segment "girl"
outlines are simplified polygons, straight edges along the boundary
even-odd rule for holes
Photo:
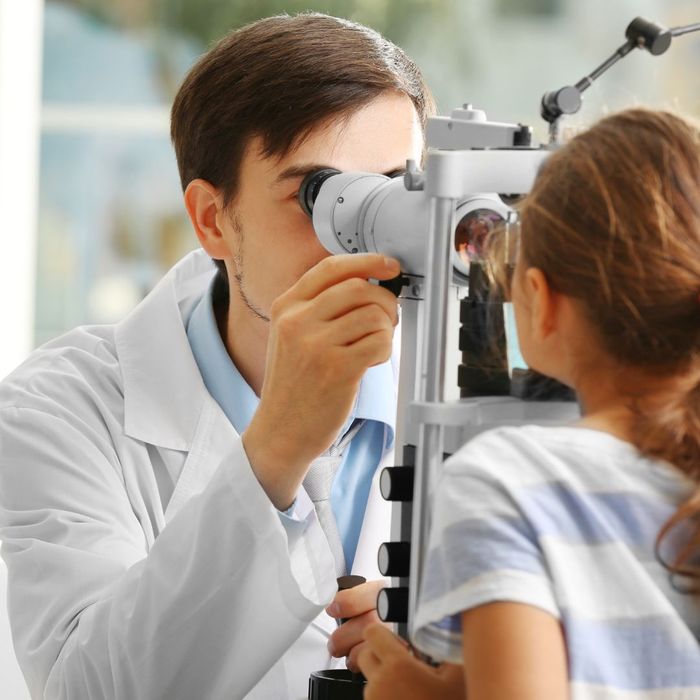
[[[418,646],[438,660],[462,663],[468,700],[642,699],[700,699],[700,368],[700,128],[671,113],[632,109],[607,118],[550,156],[520,210],[520,247],[511,290],[522,353],[529,366],[576,388],[584,418],[573,427],[503,427],[477,436],[447,461],[436,489],[431,537],[416,622]],[[385,628],[372,627],[358,663],[368,679],[367,700],[463,697],[465,690],[447,666],[436,670],[419,662]]]

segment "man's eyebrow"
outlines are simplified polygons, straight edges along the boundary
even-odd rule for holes
[[[318,170],[332,168],[332,166],[321,164],[302,164],[289,167],[282,171],[275,179],[270,187],[276,187],[291,179],[300,178],[304,178],[309,174]],[[406,170],[405,163],[397,167],[381,173],[386,176],[394,176],[399,174],[403,174]]]

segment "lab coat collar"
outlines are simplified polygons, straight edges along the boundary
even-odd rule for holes
[[[146,298],[115,329],[116,348],[123,374],[125,417],[125,435],[144,442],[173,450],[188,451],[192,444],[203,407],[208,396],[190,348],[185,329],[186,319],[194,306],[205,291],[215,271],[212,261],[201,249],[188,255],[173,267]]]

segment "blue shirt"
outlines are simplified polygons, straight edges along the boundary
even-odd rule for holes
[[[385,451],[393,445],[396,406],[392,364],[388,362],[367,370],[362,380],[355,404],[340,434],[345,432],[355,419],[363,419],[364,423],[345,452],[343,461],[336,474],[331,492],[331,504],[343,546],[347,570],[351,569],[364,516],[372,479]],[[211,285],[195,307],[187,323],[187,337],[205,385],[239,434],[245,431],[258,407],[259,398],[239,372],[228,353],[219,332],[213,308]]]

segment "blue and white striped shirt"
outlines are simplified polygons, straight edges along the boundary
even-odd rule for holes
[[[461,662],[461,612],[489,602],[508,601],[533,605],[560,619],[565,633],[572,699],[656,700],[700,698],[700,597],[679,592],[664,567],[655,558],[655,542],[661,527],[691,493],[695,485],[668,463],[644,458],[635,447],[608,434],[584,428],[523,426],[494,429],[471,440],[446,463],[436,488],[431,535],[416,623],[420,647],[440,659]],[[664,559],[673,560],[672,542],[664,544]]]

